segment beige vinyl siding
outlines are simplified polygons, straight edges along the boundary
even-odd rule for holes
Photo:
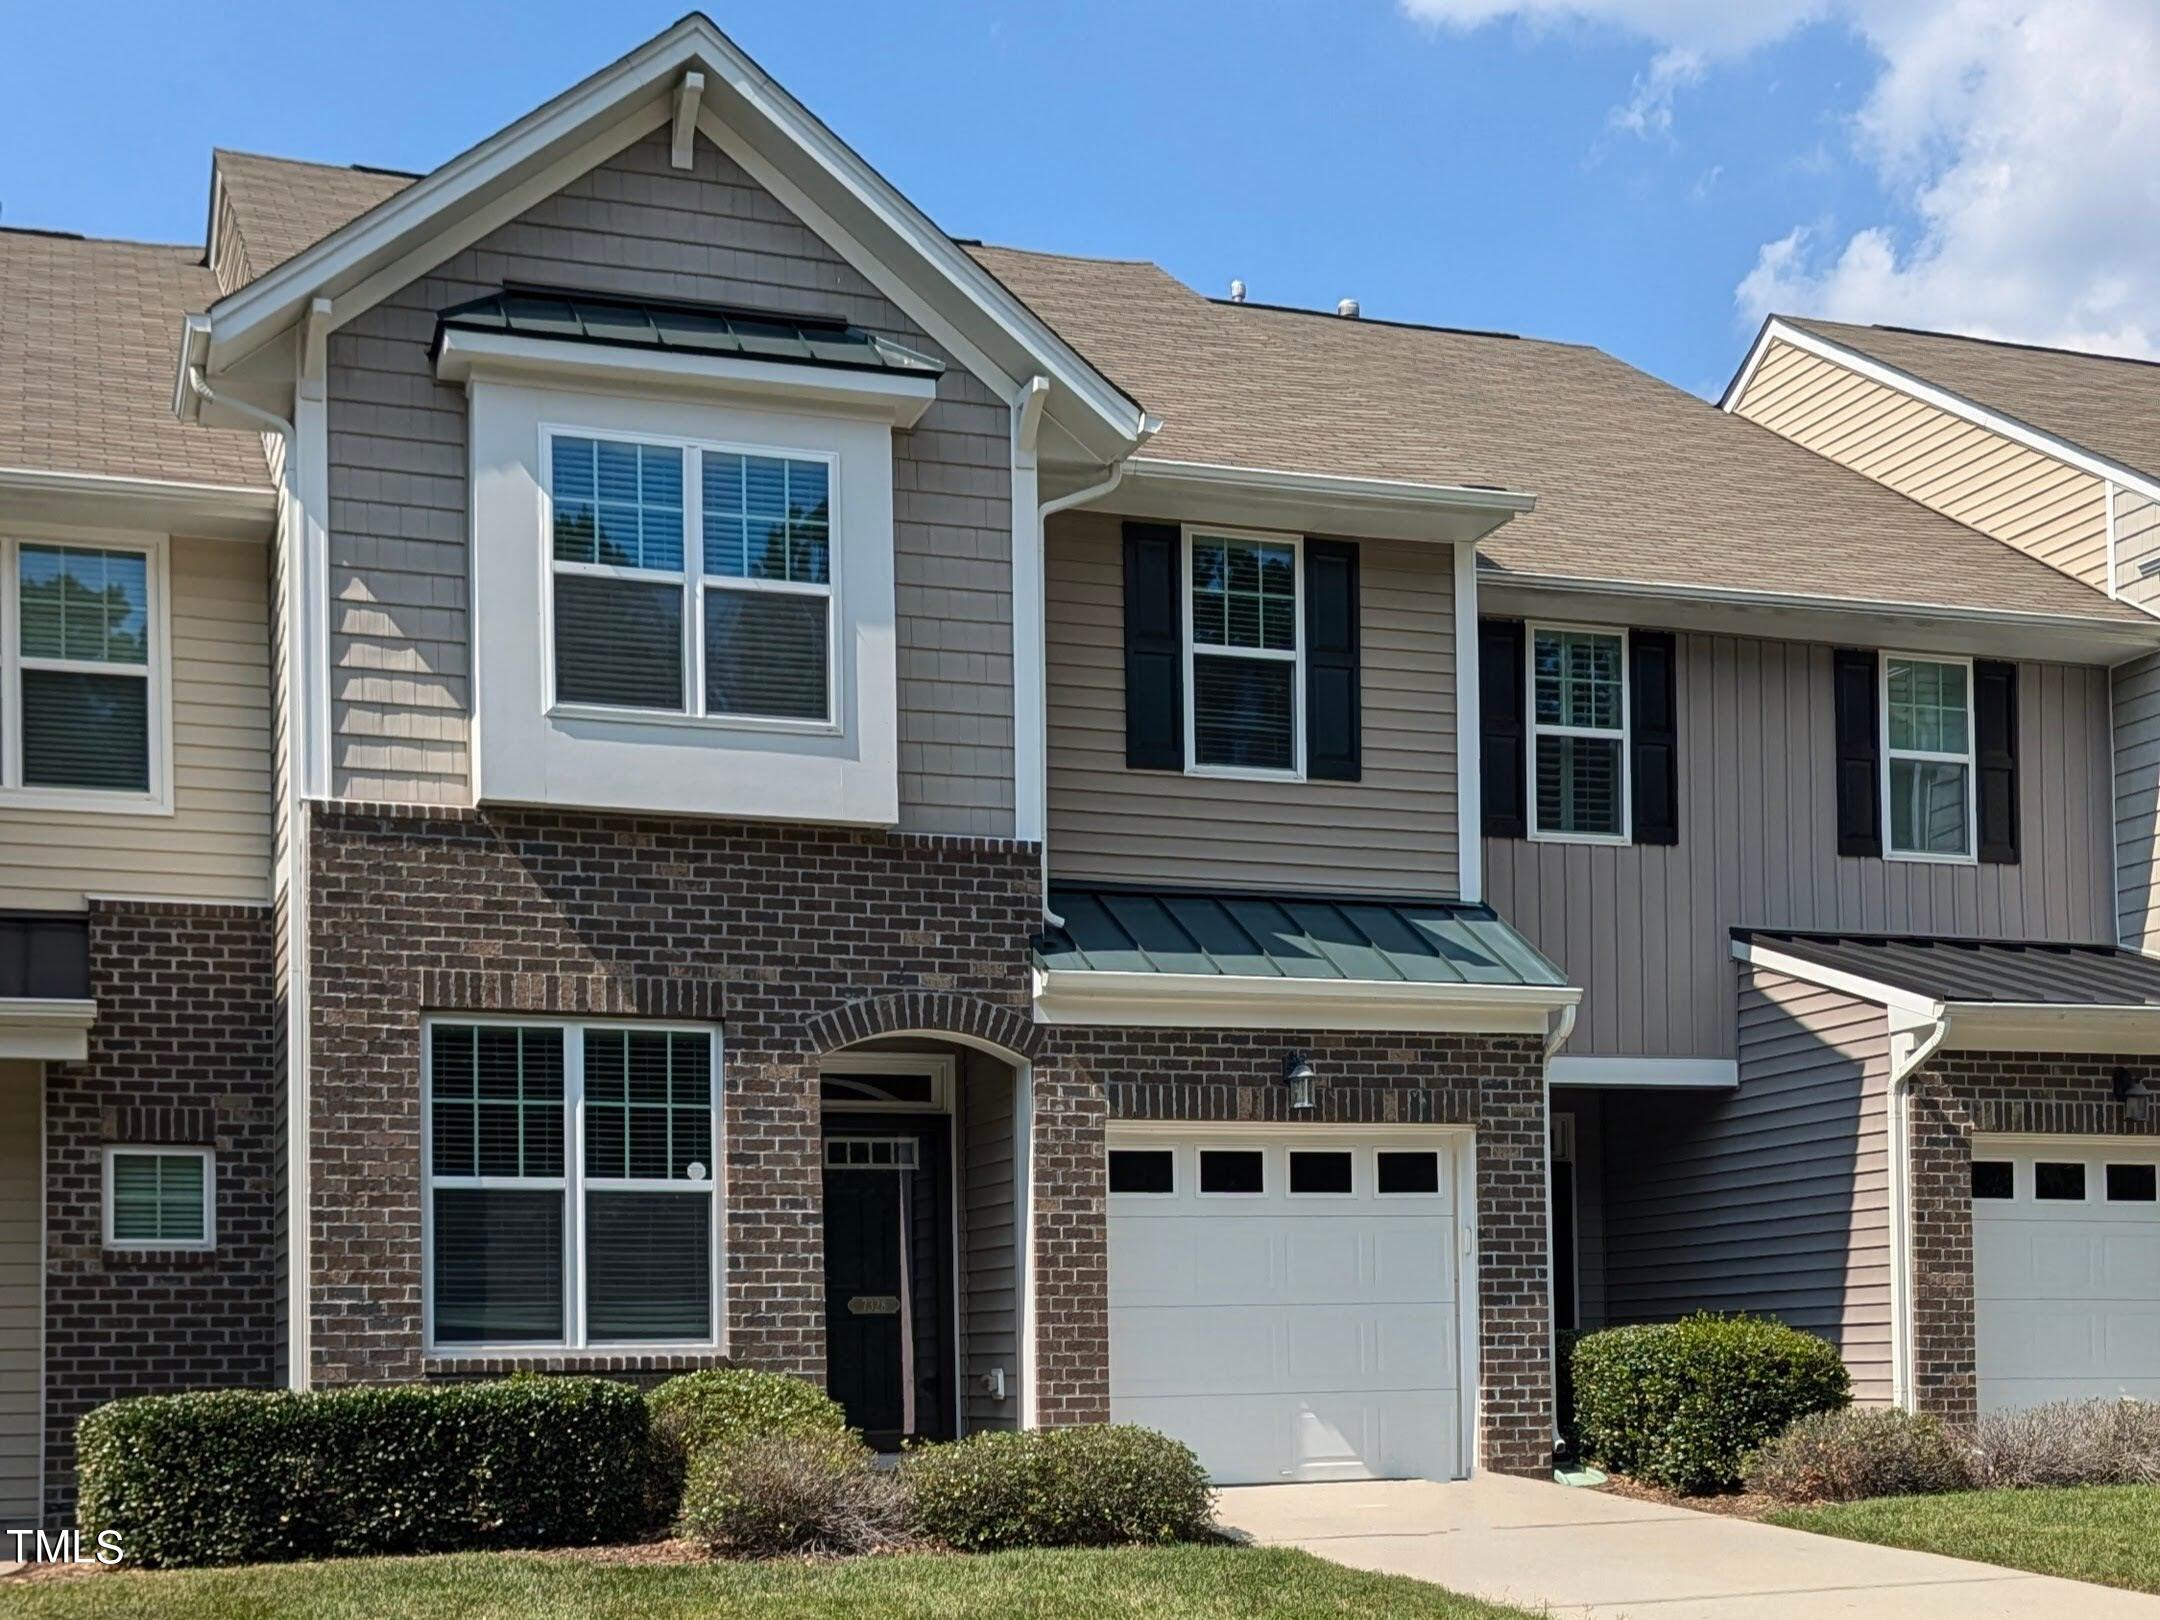
[[[1771,344],[1734,407],[1737,413],[1919,502],[2011,545],[2104,592],[2108,588],[2106,496],[2103,480],[1794,345],[1779,340]]]
[[[2109,940],[2115,925],[2107,670],[2021,663],[2019,685],[2021,862],[2011,866],[1843,858],[1836,854],[1831,648],[1814,644],[1688,633],[1679,636],[1680,843],[1666,848],[1486,839],[1486,898],[1586,991],[1569,1054],[1731,1057],[1734,977],[1727,932],[1736,925],[2086,940]]]
[[[2160,949],[2160,874],[2156,874],[2156,859],[2160,859],[2160,654],[2150,654],[2112,669],[2114,761],[2114,841],[2116,864],[2117,936],[2123,944],[2142,950]]]
[[[470,663],[468,640],[465,398],[433,380],[427,357],[437,311],[515,281],[841,317],[926,353],[939,353],[929,338],[807,227],[709,143],[700,140],[692,173],[672,169],[665,129],[591,171],[334,334],[329,348],[333,790],[338,796],[406,802],[469,803]],[[1013,831],[1009,413],[1002,401],[951,360],[936,401],[914,429],[893,438],[901,826],[912,831],[1007,837]]]
[[[1883,1007],[1777,975],[1760,972],[1743,981],[1739,999],[1739,1088],[1720,1094],[1637,1094],[1607,1111],[1605,1164],[1606,1282],[1614,1321],[1669,1320],[1700,1309],[1768,1314],[1835,1342],[1852,1374],[1856,1400],[1885,1403],[1891,1395],[1886,1107],[1889,1029]]]
[[[961,1218],[962,1380],[961,1409],[964,1431],[1019,1428],[1020,1394],[1018,1251],[1014,1130],[1015,1077],[1010,1069],[985,1054],[970,1052],[963,1057],[957,1110],[961,1120],[959,1165]],[[1006,1398],[995,1400],[982,1381],[1000,1367],[1006,1377]]]
[[[1452,547],[1377,540],[1360,542],[1363,736],[1362,780],[1353,783],[1237,780],[1125,768],[1122,521],[1106,513],[1074,512],[1052,519],[1046,542],[1050,857],[1057,878],[1448,897],[1458,890]]]
[[[0,805],[0,906],[77,910],[89,893],[165,898],[261,902],[269,895],[272,805],[267,563],[265,547],[246,543],[175,538],[169,546],[174,814],[168,816],[47,811]]]
[[[2118,592],[2122,599],[2151,612],[2160,612],[2160,502],[2118,484],[2114,490],[2114,511]]]
[[[35,1525],[39,1518],[40,1452],[42,1441],[42,1066],[34,1063],[0,1063],[0,1530]]]

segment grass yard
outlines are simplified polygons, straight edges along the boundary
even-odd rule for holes
[[[1770,1513],[1768,1522],[1841,1537],[1983,1561],[2013,1568],[2160,1594],[2160,1486],[2097,1486],[1964,1492],[1946,1495],[1887,1498]]]
[[[1318,1620],[1531,1620],[1524,1612],[1458,1597],[1422,1583],[1354,1571],[1288,1550],[1202,1546],[1155,1549],[1025,1552],[984,1556],[914,1555],[831,1563],[704,1564],[611,1562],[558,1555],[471,1554],[197,1571],[98,1573],[60,1580],[0,1582],[0,1616],[8,1620],[447,1620],[707,1620],[745,1616],[836,1620]]]

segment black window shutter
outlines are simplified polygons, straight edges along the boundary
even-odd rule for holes
[[[1836,746],[1836,792],[1838,853],[1842,856],[1880,857],[1882,853],[1879,760],[1879,658],[1873,650],[1840,648],[1833,651],[1833,694]]]
[[[1676,637],[1669,631],[1636,630],[1629,635],[1630,724],[1630,782],[1633,842],[1646,845],[1676,845],[1679,841]]]
[[[1480,757],[1482,832],[1486,837],[1519,838],[1527,837],[1527,706],[1524,625],[1519,619],[1480,619],[1479,628]]]
[[[2017,665],[2006,661],[1977,661],[1974,666],[1974,700],[1978,817],[1978,858],[1982,863],[2015,865],[2019,860],[2019,822]]]
[[[1184,746],[1182,613],[1180,599],[1180,530],[1174,525],[1127,522],[1123,527],[1126,748],[1126,764],[1131,769],[1182,770],[1185,764]]]
[[[1308,539],[1304,546],[1305,584],[1307,776],[1318,780],[1357,781],[1361,775],[1361,699],[1359,549],[1353,542]]]

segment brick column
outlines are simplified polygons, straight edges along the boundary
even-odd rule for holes
[[[1105,1124],[1109,1111],[1101,1090],[1083,1068],[1039,1064],[1033,1071],[1032,1188],[1035,1416],[1044,1427],[1109,1420],[1109,1362]]]
[[[1932,1070],[1914,1084],[1910,1105],[1911,1254],[1910,1258],[1911,1382],[1916,1408],[1952,1424],[1969,1425],[1977,1417],[1976,1325],[1971,1186],[1971,1118],[1968,1110]]]
[[[1546,1111],[1542,1055],[1534,1041],[1495,1040],[1468,1043],[1467,1062],[1477,1080],[1478,1321],[1480,1350],[1478,1428],[1478,1466],[1497,1473],[1543,1476],[1551,1469],[1554,1400]]]
[[[807,1054],[800,1064],[740,1062],[730,1065],[725,1103],[727,1355],[731,1361],[826,1383],[822,1138],[816,1061]]]

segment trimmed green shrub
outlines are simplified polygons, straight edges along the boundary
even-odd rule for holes
[[[679,1522],[679,1532],[715,1554],[761,1558],[791,1553],[860,1554],[893,1549],[907,1542],[910,1516],[907,1497],[895,1472],[875,1470],[871,1451],[851,1433],[783,1432],[709,1444],[696,1451],[690,1460]]]
[[[1964,1490],[1974,1483],[1974,1455],[1939,1419],[1891,1408],[1852,1408],[1812,1413],[1797,1420],[1747,1461],[1743,1477],[1748,1488],[1787,1502],[1809,1503]]]
[[[355,1555],[601,1543],[636,1534],[647,1522],[649,1423],[644,1401],[628,1386],[598,1378],[530,1378],[480,1383],[343,1388],[311,1392],[218,1392],[132,1398],[95,1409],[78,1426],[81,1529],[90,1535],[109,1530],[120,1533],[131,1564],[202,1565]]]
[[[1740,1481],[1744,1459],[1802,1415],[1849,1405],[1849,1375],[1829,1342],[1768,1319],[1704,1314],[1669,1324],[1621,1327],[1587,1335],[1577,1344],[1572,1359],[1575,1417],[1586,1456],[1607,1469],[1678,1491],[1696,1493],[1728,1489]]]
[[[778,1434],[845,1434],[849,1429],[843,1409],[819,1388],[801,1379],[739,1367],[716,1367],[676,1376],[659,1385],[647,1396],[655,1431],[693,1453],[710,1444]]]
[[[1162,1544],[1202,1539],[1213,1530],[1213,1491],[1191,1450],[1153,1430],[1127,1425],[1093,1425],[1023,1432],[984,1432],[952,1444],[932,1446],[909,1456],[903,1469],[918,1526],[928,1537],[963,1551],[1026,1547]]]

